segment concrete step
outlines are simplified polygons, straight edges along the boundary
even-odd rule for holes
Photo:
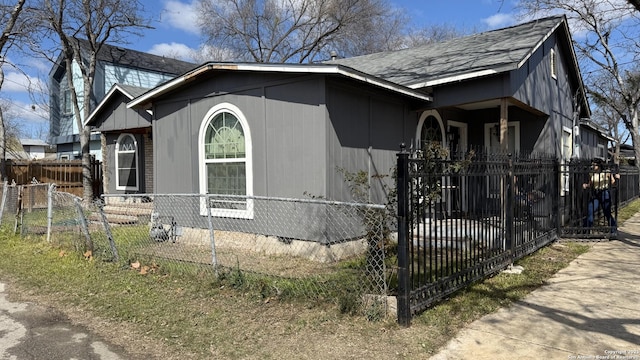
[[[127,225],[137,224],[141,222],[140,221],[139,216],[108,213],[105,212],[105,216],[107,220],[110,224]],[[102,220],[100,214],[96,213],[91,215],[89,220],[94,221],[101,222]]]
[[[140,204],[131,204],[129,205],[106,205],[103,209],[106,214],[113,214],[135,216],[150,216],[153,210],[153,206],[140,206]]]

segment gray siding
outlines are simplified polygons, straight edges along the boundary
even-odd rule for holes
[[[105,104],[102,110],[98,116],[94,121],[94,126],[93,130],[98,131],[116,131],[140,128],[146,128],[151,126],[151,114],[143,110],[131,109],[126,108],[126,104],[130,99],[121,94],[112,98],[112,100]]]
[[[234,83],[224,76],[217,81],[195,84],[186,91],[175,94],[172,98],[185,99],[178,102],[158,102],[154,109],[157,119],[154,123],[154,137],[155,148],[154,161],[156,168],[154,188],[160,193],[199,193],[198,132],[207,112],[214,106],[221,103],[231,103],[239,108],[247,120],[251,134],[253,170],[254,194],[260,196],[289,197],[303,197],[305,192],[321,196],[325,195],[323,178],[325,172],[324,147],[324,113],[322,83],[318,78],[297,79],[290,83],[270,81],[237,91],[219,91],[228,88]],[[241,77],[237,83],[243,87],[246,82]],[[207,95],[198,97],[198,93]],[[215,96],[216,92],[224,94]]]
[[[370,202],[385,203],[387,198],[381,181],[385,181],[389,186],[393,181],[392,174],[401,143],[409,144],[417,127],[417,113],[408,111],[408,107],[400,97],[353,88],[336,82],[331,84],[327,91],[329,124],[327,128],[327,198],[337,200],[351,200],[352,196],[343,175],[338,169],[351,173],[366,171],[371,182]],[[376,176],[386,176],[383,180],[378,180]]]

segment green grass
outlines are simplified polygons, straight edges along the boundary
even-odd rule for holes
[[[137,332],[168,345],[178,353],[197,354],[190,358],[209,358],[214,354],[220,358],[235,358],[258,357],[269,358],[296,357],[302,350],[295,344],[305,338],[325,341],[327,354],[349,345],[344,351],[374,347],[381,357],[396,357],[407,352],[418,357],[434,353],[462,328],[474,320],[521,299],[581,254],[589,250],[590,244],[563,242],[546,247],[517,262],[526,269],[521,275],[499,274],[462,290],[413,319],[411,329],[403,329],[397,326],[394,319],[374,322],[365,319],[380,320],[381,314],[373,307],[365,315],[354,316],[359,301],[347,287],[339,288],[329,298],[316,301],[311,294],[321,284],[357,281],[352,272],[361,266],[361,262],[346,263],[331,277],[310,280],[274,279],[228,268],[219,280],[196,265],[191,268],[139,258],[150,270],[146,276],[128,266],[130,257],[117,264],[95,258],[88,260],[74,249],[73,241],[55,241],[49,244],[40,237],[20,238],[5,226],[0,232],[0,278],[37,295],[39,300],[48,299],[52,305],[81,310],[94,317],[135,327]],[[636,200],[618,212],[620,224],[640,210],[640,201]],[[126,237],[131,248],[138,246],[141,240],[132,234]],[[382,328],[386,335],[379,336]]]

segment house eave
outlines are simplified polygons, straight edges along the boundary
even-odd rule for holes
[[[165,94],[189,82],[210,71],[219,70],[257,72],[265,72],[314,74],[337,75],[345,77],[404,95],[417,100],[432,102],[432,97],[410,88],[387,81],[342,65],[325,65],[271,64],[235,63],[207,63],[187,73],[153,89],[129,102],[127,106],[129,108],[140,107],[146,109],[150,108],[151,101],[157,97]]]

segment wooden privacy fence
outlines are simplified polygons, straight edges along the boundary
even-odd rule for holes
[[[82,164],[81,160],[58,160],[54,161],[38,160],[27,161],[23,160],[7,160],[6,165],[8,182],[14,182],[19,185],[24,184],[30,184],[36,181],[39,183],[55,183],[58,191],[70,193],[80,197],[83,195],[82,174]],[[99,197],[102,193],[102,166],[99,160],[92,159],[90,167],[92,178],[92,185],[94,197]]]

